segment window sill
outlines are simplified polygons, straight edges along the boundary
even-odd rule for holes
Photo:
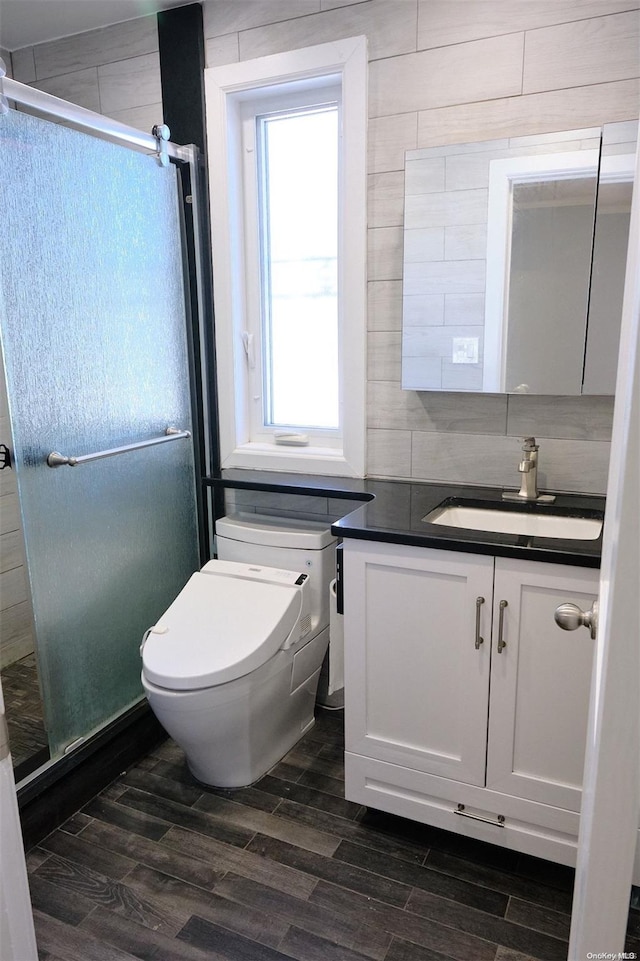
[[[260,470],[286,471],[318,475],[357,477],[362,475],[348,462],[343,450],[323,447],[290,447],[253,443],[249,443],[235,448],[223,461],[222,468],[240,468]]]

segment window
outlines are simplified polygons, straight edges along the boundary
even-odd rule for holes
[[[366,248],[366,45],[364,37],[206,70],[208,140],[209,144],[221,451],[223,467],[249,467],[359,476],[364,475],[364,443]]]
[[[263,345],[262,402],[260,421],[264,427],[339,429],[337,244],[338,238],[338,103],[268,114],[257,117],[257,166],[259,194],[259,230],[261,282],[261,340]]]

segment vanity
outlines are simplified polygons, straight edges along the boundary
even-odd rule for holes
[[[589,630],[562,630],[554,619],[558,608],[569,603],[587,613],[598,595],[605,497],[558,493],[552,503],[504,500],[502,489],[439,483],[368,479],[326,478],[235,470],[210,485],[274,493],[321,496],[353,501],[353,509],[331,525],[339,539],[338,594],[345,635],[345,797],[354,802],[517,851],[569,865],[576,861],[585,750],[595,642]],[[564,609],[565,619],[577,626],[580,614]],[[636,858],[634,884],[640,883],[640,859]]]
[[[345,637],[345,778],[347,799],[447,830],[562,863],[575,864],[594,643],[588,630],[566,633],[554,621],[555,609],[569,601],[586,612],[598,595],[604,498],[559,494],[552,505],[506,503],[500,490],[427,484],[389,484],[369,482],[376,497],[332,526],[343,539],[341,573]],[[456,526],[462,509],[462,523],[503,528],[479,530]]]

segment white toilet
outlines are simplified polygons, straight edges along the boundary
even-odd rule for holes
[[[238,787],[253,783],[278,762],[314,723],[314,708],[320,671],[329,641],[329,585],[335,570],[335,540],[325,523],[239,514],[216,521],[217,560],[210,561],[192,577],[156,625],[146,633],[142,646],[142,683],[152,710],[168,733],[184,750],[189,768],[198,780],[218,787]]]

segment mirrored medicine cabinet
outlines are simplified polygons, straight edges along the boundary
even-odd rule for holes
[[[580,130],[408,151],[405,160],[402,374],[403,389],[553,395],[614,394],[637,134],[637,120]]]

